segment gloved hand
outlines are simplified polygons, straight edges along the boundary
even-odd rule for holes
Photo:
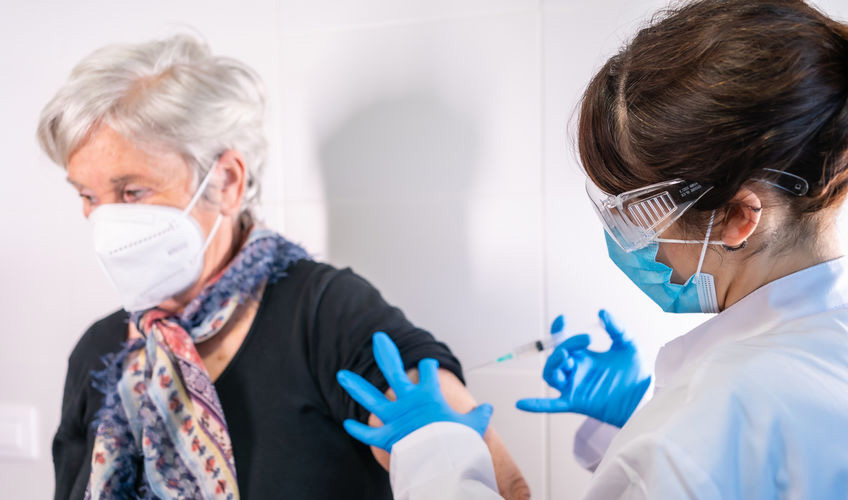
[[[623,426],[633,413],[650,385],[651,378],[642,368],[635,346],[606,310],[601,310],[599,316],[612,341],[610,349],[605,352],[589,351],[590,337],[585,334],[575,335],[558,345],[548,359],[544,368],[543,377],[548,384],[561,392],[560,398],[523,399],[517,402],[517,408],[532,412],[571,412],[586,415],[619,427]]]
[[[418,366],[420,378],[418,384],[413,384],[407,376],[397,347],[384,332],[376,332],[373,337],[373,349],[376,362],[397,397],[397,401],[390,401],[376,387],[360,376],[347,370],[337,372],[337,380],[353,399],[379,418],[383,423],[383,427],[372,427],[352,419],[344,420],[344,428],[353,437],[367,444],[390,451],[394,443],[417,429],[434,422],[455,422],[469,426],[483,436],[492,413],[492,406],[488,404],[479,405],[467,414],[460,414],[450,407],[441,393],[437,375],[438,361],[428,358],[422,359]]]

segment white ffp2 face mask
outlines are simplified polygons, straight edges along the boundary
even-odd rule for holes
[[[88,216],[93,225],[94,249],[102,268],[117,291],[124,309],[130,312],[148,309],[189,288],[198,278],[202,269],[205,251],[219,227],[223,216],[219,214],[208,237],[204,240],[203,232],[195,219],[189,214],[209,183],[214,167],[206,175],[192,199],[184,210],[167,206],[121,203],[101,205]]]

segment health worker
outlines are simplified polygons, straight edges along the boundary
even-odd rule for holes
[[[585,91],[579,117],[579,152],[587,177],[587,192],[601,219],[611,260],[663,310],[674,313],[719,312],[712,319],[663,347],[656,361],[654,396],[634,412],[647,386],[635,349],[605,313],[603,317],[614,343],[607,353],[590,351],[587,337],[573,337],[557,347],[547,362],[543,377],[563,394],[555,400],[523,400],[518,406],[531,411],[575,411],[621,427],[606,450],[584,498],[594,500],[631,499],[845,499],[848,491],[848,261],[838,246],[837,213],[848,191],[848,27],[799,0],[704,0],[685,4],[658,17],[600,69]],[[482,440],[491,409],[483,405],[464,415],[448,407],[439,391],[433,359],[420,362],[421,383],[412,384],[403,372],[399,354],[387,336],[375,335],[375,357],[399,397],[392,403],[351,372],[339,373],[340,383],[386,425],[375,429],[348,421],[347,430],[358,439],[391,450],[391,477],[395,499],[500,499],[494,487],[491,461]]]

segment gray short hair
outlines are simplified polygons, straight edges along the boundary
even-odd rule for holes
[[[223,151],[232,149],[239,151],[245,159],[247,172],[243,210],[249,212],[259,201],[261,175],[267,156],[267,142],[264,131],[265,99],[264,87],[258,74],[244,63],[230,58],[214,56],[206,44],[189,35],[177,35],[170,38],[138,44],[117,44],[105,46],[86,57],[72,70],[68,80],[41,112],[37,134],[40,145],[54,162],[65,168],[70,156],[81,146],[96,127],[106,124],[131,140],[168,149],[182,155],[195,170],[195,178],[199,181]]]

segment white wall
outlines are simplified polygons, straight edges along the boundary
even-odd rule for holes
[[[588,78],[646,15],[665,3],[658,0],[475,0],[241,1],[125,2],[40,0],[5,4],[0,22],[0,59],[6,64],[0,84],[0,145],[7,154],[0,194],[4,244],[0,248],[0,306],[4,323],[0,353],[0,404],[32,405],[39,411],[39,457],[28,461],[0,460],[0,480],[11,499],[47,498],[53,494],[49,443],[57,423],[67,355],[86,326],[118,305],[91,255],[88,229],[72,189],[38,149],[33,137],[38,113],[77,60],[95,48],[112,41],[139,41],[193,27],[219,52],[245,60],[265,77],[270,97],[271,168],[264,182],[265,214],[271,224],[330,263],[352,267],[368,278],[413,319],[449,343],[468,368],[543,334],[554,315],[565,312],[573,331],[590,331],[602,347],[595,314],[600,307],[611,308],[651,356],[665,340],[695,325],[701,318],[665,316],[608,262],[601,233],[583,193],[583,182],[567,138],[566,125]],[[575,465],[570,453],[577,416],[523,414],[514,409],[515,399],[545,394],[538,359],[468,373],[473,393],[497,406],[494,421],[531,482],[535,498],[576,499],[590,476]],[[820,2],[829,13],[848,18],[846,0]]]

